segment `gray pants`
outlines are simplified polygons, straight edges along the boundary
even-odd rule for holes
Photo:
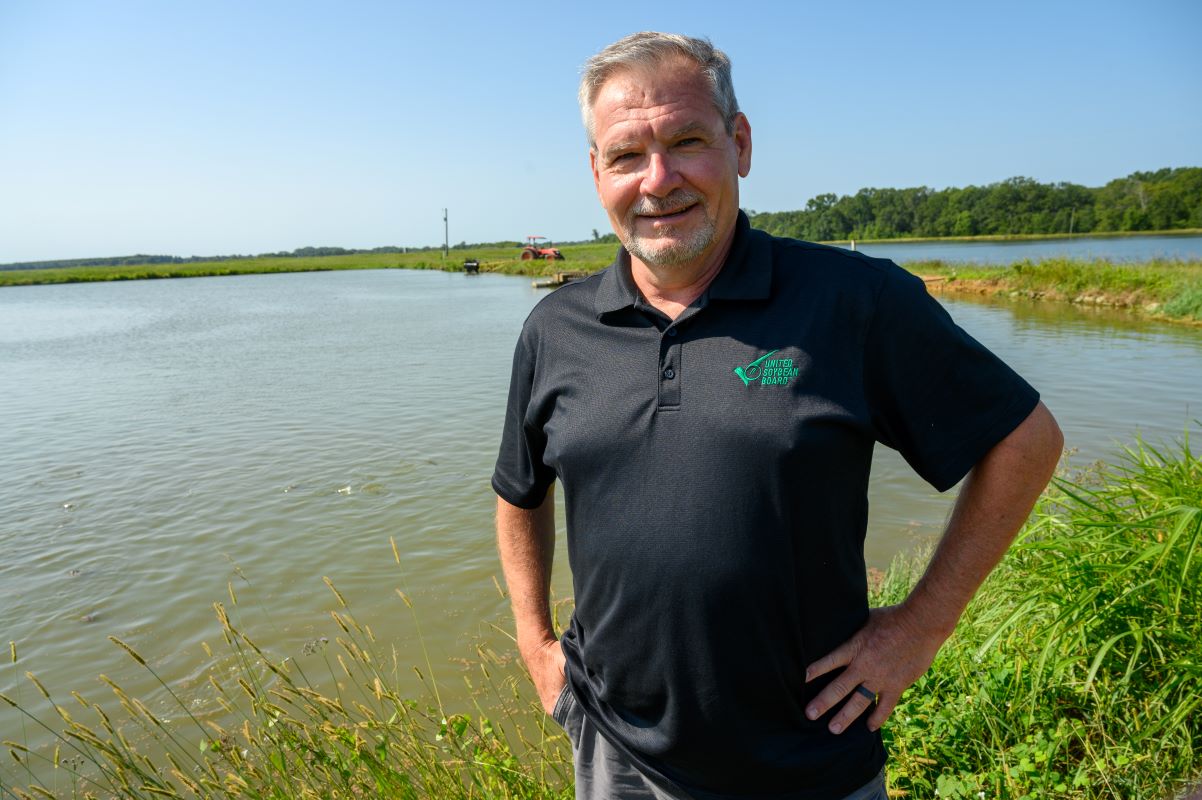
[[[572,745],[575,773],[575,791],[577,800],[691,800],[681,789],[640,772],[631,761],[599,733],[596,727],[583,713],[571,692],[565,687],[557,700],[552,713],[554,720],[563,727]],[[885,777],[883,768],[875,779],[840,800],[888,800],[885,785]]]

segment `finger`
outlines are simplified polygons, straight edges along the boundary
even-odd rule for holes
[[[849,698],[828,725],[828,729],[834,734],[840,734],[874,702],[858,692],[853,692]]]
[[[806,716],[811,720],[816,720],[852,692],[859,683],[859,678],[851,674],[849,670],[845,670],[831,680],[806,708]]]
[[[875,731],[880,729],[891,714],[900,698],[899,696],[881,694],[878,698],[877,706],[866,722],[870,731]]]
[[[834,650],[810,664],[806,670],[805,680],[808,682],[837,668],[847,666],[851,661],[854,653],[854,649],[850,641],[844,643]]]

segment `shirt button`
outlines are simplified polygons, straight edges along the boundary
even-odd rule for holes
[[[677,330],[677,329],[673,327],[667,330],[667,335],[673,337],[677,336],[678,331]]]
[[[668,368],[663,371],[663,377],[668,380],[673,380],[675,376],[675,372],[673,368]]]

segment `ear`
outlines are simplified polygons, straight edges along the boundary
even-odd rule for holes
[[[599,174],[598,155],[596,147],[590,147],[589,156],[590,169],[593,176],[595,189],[600,200]]]
[[[741,112],[736,115],[734,123],[734,129],[733,136],[735,143],[738,162],[738,173],[740,177],[746,177],[749,173],[751,165],[752,145],[751,128],[747,117]]]

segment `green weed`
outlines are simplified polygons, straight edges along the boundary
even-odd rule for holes
[[[1019,540],[973,601],[960,625],[927,674],[906,693],[884,731],[893,756],[891,786],[911,797],[1000,797],[1013,798],[1170,797],[1202,770],[1202,649],[1202,464],[1185,441],[1178,452],[1164,453],[1142,442],[1127,451],[1124,463],[1070,480],[1059,478],[1041,500]],[[920,573],[921,562],[909,557],[895,564],[876,602],[897,602]]]

